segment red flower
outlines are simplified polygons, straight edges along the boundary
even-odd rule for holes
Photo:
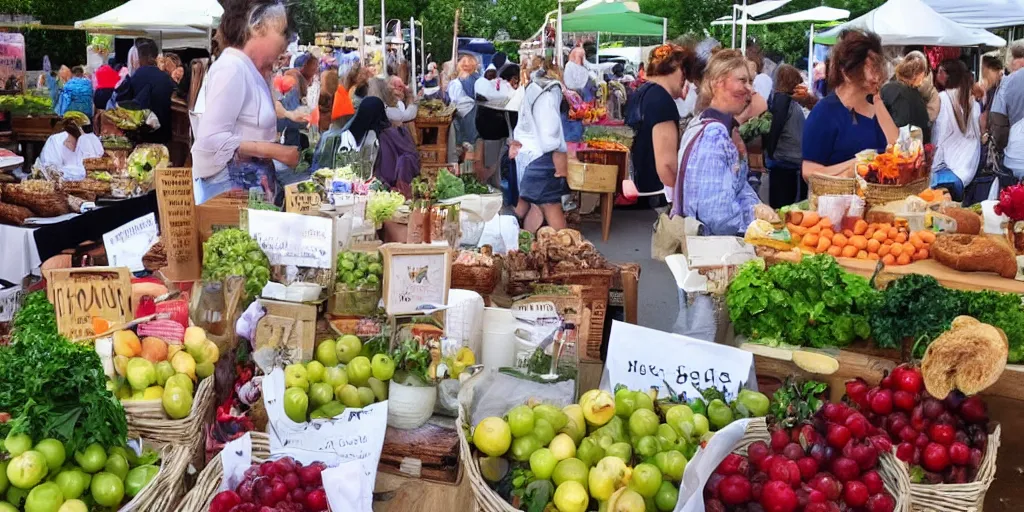
[[[999,202],[994,208],[995,213],[1005,215],[1010,218],[1011,221],[1015,222],[1024,220],[1024,185],[1017,184],[1006,188],[1001,191],[999,197]]]

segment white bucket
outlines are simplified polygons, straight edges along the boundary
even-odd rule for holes
[[[481,363],[487,367],[492,367],[496,368],[513,366],[515,362],[514,333],[517,321],[509,309],[486,307],[483,313],[483,322],[481,349]]]
[[[437,396],[437,388],[433,386],[411,386],[399,384],[394,381],[389,381],[388,412],[387,424],[392,427],[400,429],[413,429],[422,426],[433,414]]]

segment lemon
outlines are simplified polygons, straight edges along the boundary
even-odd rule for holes
[[[502,455],[508,451],[511,443],[511,431],[509,426],[503,419],[496,417],[489,417],[482,420],[477,426],[473,434],[473,441],[475,446],[482,452],[491,457],[497,457]]]

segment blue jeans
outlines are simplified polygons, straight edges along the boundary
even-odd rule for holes
[[[934,189],[943,188],[947,189],[950,193],[954,201],[963,201],[964,184],[956,174],[946,166],[932,171],[930,187]]]

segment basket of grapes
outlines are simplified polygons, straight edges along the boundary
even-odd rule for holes
[[[383,268],[379,253],[373,252],[346,251],[338,254],[335,282],[335,289],[329,300],[329,310],[332,315],[343,316],[370,316],[377,310],[381,297]]]

